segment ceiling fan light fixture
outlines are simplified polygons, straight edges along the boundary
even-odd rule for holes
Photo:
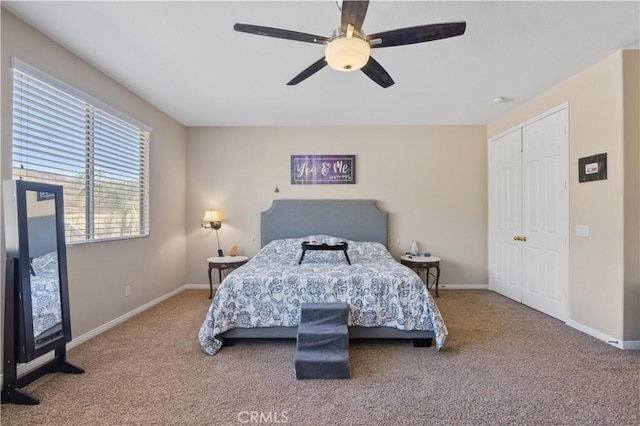
[[[358,70],[365,66],[369,60],[370,50],[370,45],[363,39],[356,37],[341,37],[335,39],[328,43],[325,49],[325,57],[327,62],[330,67],[338,71],[349,72]]]
[[[335,28],[331,37],[327,37],[278,28],[236,23],[233,27],[235,31],[264,36],[295,41],[325,45],[325,55],[306,68],[287,83],[288,86],[293,86],[305,80],[327,66],[337,71],[346,72],[362,70],[365,75],[382,88],[387,88],[395,83],[389,74],[370,54],[370,49],[375,48],[401,46],[432,41],[459,36],[465,33],[466,27],[466,21],[422,25],[392,30],[366,35],[362,30],[364,20],[366,15],[370,0],[335,0],[341,13],[339,27]]]

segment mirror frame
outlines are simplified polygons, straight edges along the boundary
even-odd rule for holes
[[[70,321],[67,266],[63,198],[63,186],[18,180],[5,182],[4,192],[5,196],[5,233],[7,257],[18,258],[18,273],[16,291],[19,295],[16,299],[15,325],[16,337],[16,362],[28,362],[71,341],[71,330]],[[37,346],[33,330],[33,320],[31,290],[29,235],[27,209],[27,191],[45,192],[55,194],[54,202],[55,206],[56,245],[58,257],[58,266],[62,324],[62,330],[45,343]],[[7,281],[6,285],[13,285]]]

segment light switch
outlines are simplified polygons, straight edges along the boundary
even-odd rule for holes
[[[590,230],[588,225],[576,225],[575,234],[579,237],[589,237],[589,234]]]

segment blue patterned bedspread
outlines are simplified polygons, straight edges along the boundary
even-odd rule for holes
[[[300,303],[335,302],[347,302],[350,308],[348,324],[353,326],[372,327],[382,326],[405,330],[425,330],[434,332],[438,349],[443,347],[447,334],[447,330],[437,306],[418,275],[394,260],[383,244],[370,242],[361,242],[339,239],[348,243],[348,254],[352,264],[348,264],[342,251],[307,251],[302,265],[298,264],[302,251],[301,244],[310,238],[296,238],[273,241],[265,246],[246,264],[230,273],[223,281],[217,291],[199,332],[200,343],[208,354],[213,355],[220,349],[222,342],[215,336],[228,330],[236,328],[271,327],[277,326],[298,327]],[[317,236],[318,243],[329,241],[330,236]]]
[[[37,257],[32,260],[31,265],[34,275],[30,274],[31,284],[31,294],[34,337],[37,339],[42,333],[48,330],[52,327],[62,322],[58,260],[58,255],[56,251],[43,256]]]

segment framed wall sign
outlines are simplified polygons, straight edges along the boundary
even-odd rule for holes
[[[355,155],[291,155],[291,184],[356,184],[356,172]]]
[[[586,182],[600,180],[607,180],[607,153],[603,153],[587,157],[579,158],[579,182]]]
[[[38,191],[37,194],[37,201],[44,201],[48,200],[55,199],[55,193],[48,192],[42,191]]]

